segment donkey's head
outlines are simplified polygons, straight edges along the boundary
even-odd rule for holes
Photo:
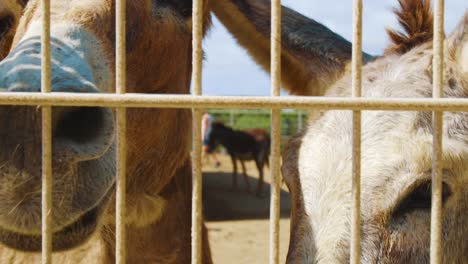
[[[432,125],[431,112],[399,112],[365,111],[362,118],[362,255],[364,263],[427,263],[429,256],[430,225],[432,142]],[[288,257],[288,263],[346,263],[349,257],[351,201],[352,120],[350,110],[313,113],[310,125],[304,135],[293,139],[284,156],[283,175],[292,193],[292,215],[291,238]],[[351,79],[347,69],[351,54],[350,43],[321,25],[287,8],[283,8],[282,65],[284,86],[292,93],[334,96],[351,96]],[[400,0],[401,9],[396,12],[406,32],[390,32],[394,44],[388,48],[385,55],[370,62],[363,69],[363,97],[432,97],[432,17],[429,0]],[[443,262],[452,263],[464,262],[468,253],[468,224],[468,172],[468,115],[464,113],[444,113],[443,182]],[[241,44],[245,46],[254,58],[268,70],[269,2],[262,0],[217,0],[213,5],[215,13]],[[468,13],[445,42],[445,71],[444,96],[462,98],[468,97]]]
[[[232,132],[232,130],[224,125],[222,122],[212,122],[208,135],[207,133],[208,152],[210,153],[213,152],[220,143],[220,139],[226,136],[226,133]]]
[[[102,217],[107,212],[112,216],[112,209],[107,210],[108,201],[112,198],[115,174],[114,119],[111,109],[80,107],[71,108],[53,107],[53,208],[52,212],[53,250],[69,249],[82,243],[93,234],[100,223],[113,217]],[[133,0],[127,1],[127,58],[128,92],[153,93],[188,93],[190,84],[191,62],[191,0]],[[52,92],[103,93],[114,91],[115,47],[115,0],[53,0],[51,12]],[[0,220],[0,242],[21,250],[39,250],[41,238],[41,111],[36,107],[2,106],[0,110]],[[181,110],[152,110],[128,109],[128,122],[128,224],[141,226],[154,222],[160,214],[161,208],[153,208],[164,204],[154,196],[166,185],[187,156],[187,136],[190,114]],[[42,5],[40,0],[29,0],[13,40],[10,53],[0,64],[0,86],[3,92],[39,92],[41,87],[40,58],[41,11]],[[205,0],[204,13],[205,30],[209,23],[209,14]],[[11,7],[15,5],[16,1],[2,1],[1,6]],[[7,24],[15,25],[17,21],[15,15]]]

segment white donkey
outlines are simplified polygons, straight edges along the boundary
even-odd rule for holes
[[[432,144],[432,124],[430,112],[406,112],[363,111],[362,119],[362,261],[366,263],[427,263],[429,259]],[[284,153],[283,176],[291,191],[293,207],[288,263],[347,263],[349,258],[351,203],[352,120],[350,111],[324,111],[313,114],[307,131],[292,140]],[[382,57],[374,59],[365,54],[364,59],[367,63],[363,69],[363,97],[412,98],[432,97],[432,11],[428,0],[399,0],[401,8],[396,13],[406,32],[389,31],[393,43]],[[283,48],[282,52],[283,84],[292,94],[336,96],[350,97],[351,81],[349,70],[351,44],[322,25],[287,8],[282,8]],[[468,113],[444,113],[443,162],[443,263],[467,263],[468,250]],[[212,2],[215,14],[258,63],[269,70],[270,2],[265,0],[217,0]],[[445,76],[444,97],[466,98],[468,94],[468,14],[465,14],[457,28],[445,41]]]

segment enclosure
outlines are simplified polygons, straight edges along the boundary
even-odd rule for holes
[[[52,197],[52,107],[63,106],[109,107],[115,109],[116,116],[117,168],[116,195],[116,263],[126,263],[126,227],[125,223],[126,209],[126,180],[127,166],[126,162],[127,141],[127,110],[135,108],[180,108],[192,110],[192,173],[193,177],[192,216],[192,263],[202,263],[202,193],[201,120],[202,114],[207,108],[215,116],[238,128],[245,128],[242,122],[242,112],[223,112],[218,109],[264,109],[253,113],[262,118],[256,124],[270,129],[271,135],[270,181],[271,185],[269,239],[270,237],[270,263],[279,263],[280,225],[280,209],[281,185],[280,168],[281,164],[280,153],[282,135],[291,135],[305,126],[306,110],[348,110],[353,112],[353,189],[351,263],[360,263],[360,232],[361,221],[360,216],[361,134],[361,112],[374,110],[397,111],[431,111],[434,117],[433,166],[432,182],[431,263],[441,263],[442,225],[442,175],[441,160],[443,112],[468,111],[468,102],[465,98],[459,99],[442,99],[443,77],[443,40],[444,0],[435,1],[433,91],[433,98],[417,99],[405,99],[365,98],[361,97],[362,75],[362,0],[354,0],[353,49],[352,69],[353,89],[353,97],[349,98],[290,96],[280,96],[281,29],[280,0],[271,1],[271,97],[251,96],[203,96],[201,84],[202,66],[202,22],[203,5],[202,0],[193,1],[192,31],[193,47],[192,95],[164,94],[139,94],[126,92],[126,0],[116,0],[116,58],[116,94],[81,93],[59,93],[51,92],[51,71],[50,0],[42,0],[43,23],[41,44],[42,52],[42,89],[40,93],[0,93],[0,105],[40,106],[42,113],[42,263],[52,263],[52,230],[51,225]],[[286,111],[282,109],[295,109]]]

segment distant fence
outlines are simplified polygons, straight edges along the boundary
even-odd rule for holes
[[[215,109],[207,111],[212,115],[216,121],[221,121],[226,125],[238,130],[254,128],[262,128],[270,131],[271,125],[271,111],[267,110],[235,110]],[[283,110],[281,113],[281,134],[284,138],[295,134],[305,126],[307,118],[307,112],[298,110]]]

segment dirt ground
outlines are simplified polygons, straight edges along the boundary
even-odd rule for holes
[[[260,198],[246,192],[243,176],[238,174],[239,190],[233,192],[231,180],[232,167],[230,158],[226,155],[218,155],[222,165],[218,168],[214,168],[214,163],[211,159],[203,163],[203,188],[204,212],[206,217],[214,263],[227,264],[263,264],[269,262],[269,207],[270,201],[269,168],[265,167],[265,196]],[[290,209],[289,194],[286,187],[282,185],[281,200],[280,245],[280,263],[284,263],[286,257],[289,240],[289,217]],[[246,162],[247,172],[252,191],[257,186],[258,178],[258,173],[253,161]],[[241,168],[239,163],[237,168]]]

